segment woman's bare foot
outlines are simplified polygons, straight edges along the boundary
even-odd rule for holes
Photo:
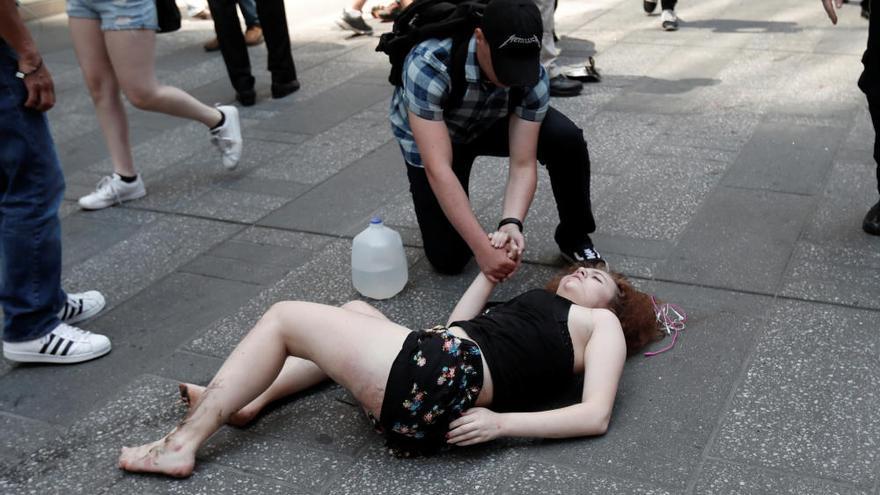
[[[172,440],[171,434],[160,440],[137,447],[123,447],[118,462],[118,468],[131,472],[157,473],[180,478],[191,476],[194,468],[195,454],[194,449],[188,448],[182,443],[178,444]]]
[[[227,424],[237,427],[243,427],[248,425],[260,412],[260,408],[251,403],[231,415],[227,421]],[[179,383],[179,390],[181,399],[190,409],[196,405],[207,388],[205,387],[188,383]]]

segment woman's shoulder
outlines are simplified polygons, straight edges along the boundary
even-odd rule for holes
[[[591,332],[596,328],[608,328],[620,331],[620,323],[618,318],[611,310],[603,308],[589,308],[572,304],[569,313],[569,324]]]

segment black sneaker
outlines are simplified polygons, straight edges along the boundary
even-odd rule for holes
[[[880,200],[867,213],[864,218],[862,227],[865,232],[872,235],[880,235]]]
[[[584,84],[577,80],[571,79],[562,74],[561,74],[549,80],[549,91],[551,96],[558,97],[565,97],[576,96],[580,94]]]
[[[643,8],[647,15],[653,13],[657,6],[657,1],[643,0]]]
[[[372,27],[368,25],[361,15],[352,15],[344,9],[342,16],[336,20],[336,23],[340,28],[351,31],[359,35],[371,35],[373,31]]]
[[[279,83],[273,82],[271,85],[271,93],[273,98],[276,99],[282,98],[300,89],[300,83],[295,79],[291,81],[284,83]]]
[[[601,255],[594,247],[591,242],[588,240],[576,247],[567,249],[561,247],[561,255],[568,261],[574,264],[578,264],[590,266],[605,264],[605,262]]]

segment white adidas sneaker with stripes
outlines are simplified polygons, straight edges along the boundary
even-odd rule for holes
[[[68,297],[63,308],[58,312],[58,318],[63,322],[71,325],[91,318],[99,313],[106,305],[105,299],[101,293],[97,291],[89,291],[81,293],[67,293]]]
[[[3,356],[11,361],[22,362],[60,364],[73,364],[97,358],[106,354],[111,350],[111,342],[106,336],[92,333],[64,323],[60,324],[48,334],[38,339],[22,342],[3,342]]]

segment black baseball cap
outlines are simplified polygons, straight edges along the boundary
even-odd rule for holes
[[[490,48],[493,68],[499,81],[508,86],[533,86],[537,83],[540,72],[540,55],[543,27],[540,13],[533,0],[490,0],[484,11],[481,28]]]

